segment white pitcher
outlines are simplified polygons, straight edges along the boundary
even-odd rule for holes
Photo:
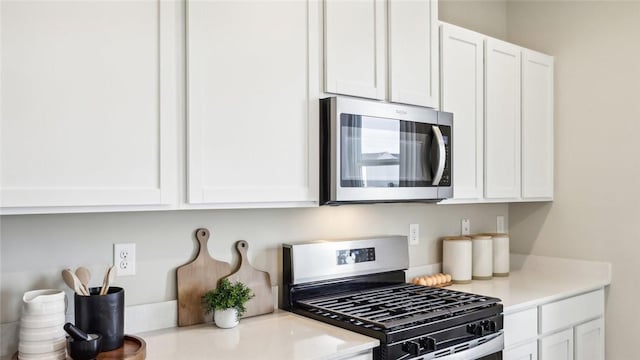
[[[34,315],[65,314],[66,308],[66,297],[64,291],[55,289],[45,289],[43,290],[35,290],[24,293],[23,298],[23,315]]]
[[[66,359],[66,346],[65,333],[63,329],[67,304],[67,298],[63,291],[55,289],[45,289],[25,292],[23,296],[22,314],[20,322],[18,358],[24,360],[36,358],[41,359]]]

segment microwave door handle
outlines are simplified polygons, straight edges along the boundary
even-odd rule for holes
[[[444,141],[442,133],[440,129],[437,125],[432,125],[432,128],[436,142],[437,146],[436,150],[437,152],[437,166],[435,170],[435,173],[433,178],[432,185],[438,185],[442,177],[444,170],[446,158],[446,154]]]

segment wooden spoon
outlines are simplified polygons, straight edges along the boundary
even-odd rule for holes
[[[115,270],[116,272],[115,266],[112,266],[107,269],[103,282],[103,285],[101,289],[99,294],[102,295],[106,295],[108,292],[109,287],[112,282],[115,275]]]
[[[89,294],[83,287],[80,281],[76,275],[69,269],[64,269],[62,272],[62,277],[65,283],[72,289],[73,289],[76,294],[83,296],[88,296]]]
[[[88,294],[90,293],[89,288],[89,283],[91,276],[91,274],[89,270],[85,267],[80,266],[76,269],[75,273],[82,285],[86,291],[87,295]]]

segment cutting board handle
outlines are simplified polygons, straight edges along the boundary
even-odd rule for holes
[[[247,257],[248,245],[247,241],[243,240],[238,240],[235,245],[237,250],[240,255],[241,259],[240,258],[241,263],[247,263]]]
[[[208,229],[204,228],[200,228],[196,230],[196,237],[199,243],[199,247],[198,254],[196,258],[197,259],[203,257],[203,256],[210,257],[210,256],[207,245],[209,237],[210,234]]]

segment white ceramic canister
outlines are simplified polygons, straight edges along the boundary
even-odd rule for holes
[[[475,280],[487,280],[492,279],[493,271],[493,260],[492,237],[488,235],[481,234],[471,236],[472,246],[472,278]]]
[[[453,283],[462,284],[471,282],[472,278],[472,245],[471,238],[466,236],[452,236],[443,238],[443,263],[442,261],[443,273],[451,275],[451,279]]]
[[[510,251],[509,238],[508,234],[504,233],[492,233],[491,236],[492,236],[493,252],[493,276],[500,277],[505,277],[509,275],[510,269]]]

